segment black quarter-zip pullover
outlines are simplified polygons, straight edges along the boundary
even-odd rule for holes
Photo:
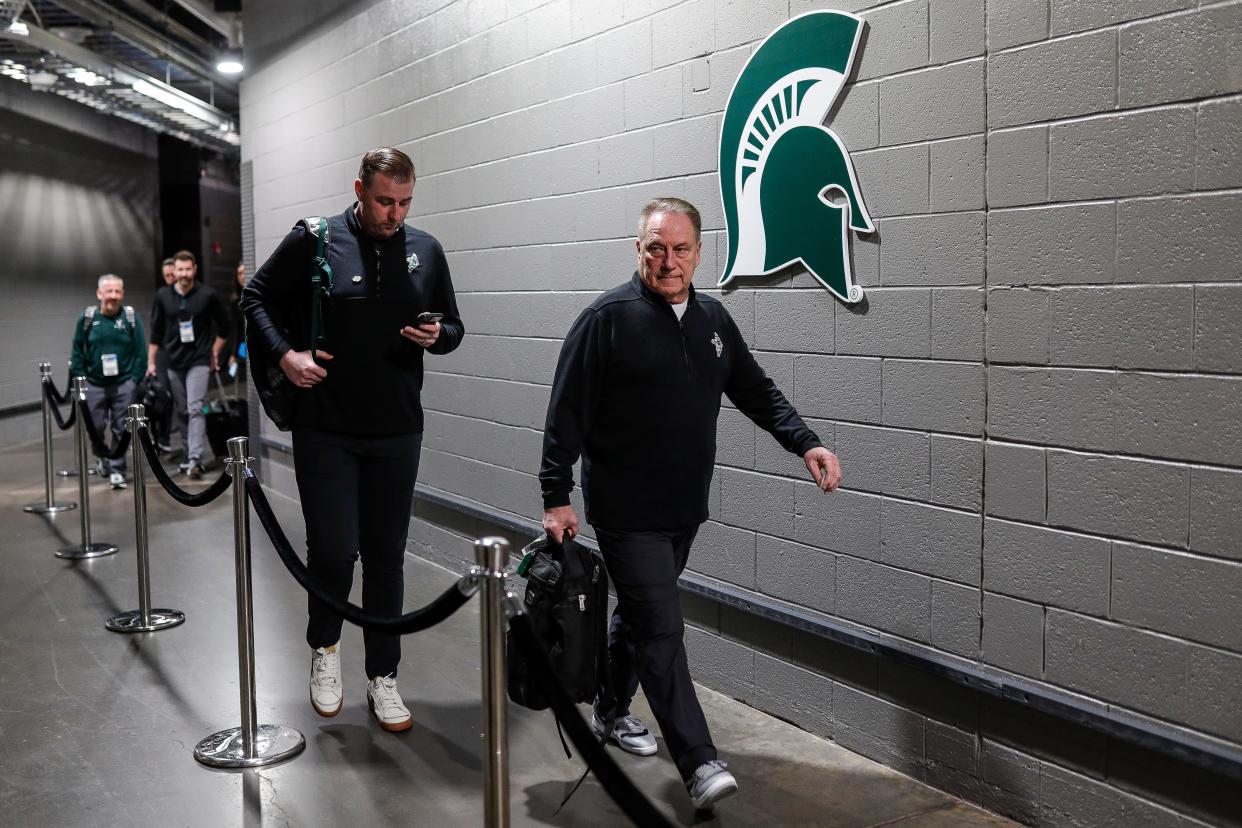
[[[592,525],[617,530],[652,530],[684,528],[706,521],[716,447],[716,423],[723,394],[758,425],[771,433],[788,450],[799,455],[822,443],[754,359],[729,313],[718,300],[692,291],[680,323],[669,303],[646,287],[636,272],[629,282],[600,295],[577,319],[563,342],[546,419],[541,480],[545,508],[567,505],[573,487],[572,466],[580,454],[587,519]]]
[[[391,435],[423,431],[424,418],[421,403],[424,349],[434,354],[447,354],[460,345],[464,332],[443,248],[433,236],[403,224],[389,239],[371,239],[362,231],[353,206],[330,218],[327,256],[333,275],[330,297],[323,302],[324,342],[320,348],[334,357],[321,362],[327,377],[312,389],[300,391],[293,426],[353,435]],[[241,306],[252,328],[264,339],[276,363],[289,349],[306,350],[310,347],[311,263],[316,244],[313,236],[300,221],[242,291]],[[402,327],[417,325],[416,316],[423,311],[443,312],[440,337],[428,350],[399,335]]]

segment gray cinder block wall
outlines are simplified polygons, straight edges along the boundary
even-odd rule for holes
[[[855,241],[854,263],[868,300],[845,307],[800,272],[748,283],[722,296],[768,371],[842,458],[846,490],[821,497],[800,464],[731,408],[722,412],[712,512],[690,561],[695,571],[927,649],[1034,680],[1097,704],[1236,745],[1242,744],[1242,625],[1242,241],[1242,96],[1242,3],[1187,0],[914,0],[842,3],[869,21],[855,75],[830,123],[851,150],[878,233]],[[243,160],[252,164],[254,248],[260,262],[299,216],[346,207],[359,155],[372,145],[395,144],[411,153],[420,171],[411,220],[445,243],[469,335],[457,354],[429,360],[422,483],[519,515],[537,519],[540,431],[560,338],[579,309],[634,268],[635,213],[648,196],[674,194],[697,202],[706,219],[700,289],[711,290],[726,251],[716,175],[719,119],[736,74],[758,40],[792,15],[833,4],[718,0],[383,0],[315,28],[291,11],[298,33],[242,83]],[[707,684],[962,796],[1034,825],[1236,825],[1242,813],[1236,782],[1014,704],[697,599],[687,601],[695,675]],[[415,552],[448,561],[465,557],[470,526],[441,517],[413,521]],[[274,451],[265,471],[272,485],[290,489],[288,472]]]
[[[20,410],[40,400],[38,362],[51,361],[57,389],[64,389],[75,321],[85,306],[94,303],[98,275],[114,271],[126,280],[126,303],[134,306],[146,323],[154,293],[156,238],[159,224],[157,151],[154,133],[56,96],[33,92],[23,83],[0,77],[0,238],[5,242],[0,261],[0,286],[5,291],[0,306],[0,411]],[[38,411],[0,417],[0,445],[40,438],[41,423]]]

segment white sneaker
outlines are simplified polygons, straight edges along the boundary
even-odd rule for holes
[[[696,809],[711,810],[716,802],[737,792],[738,784],[734,776],[727,771],[727,763],[717,760],[713,760],[699,766],[685,785]]]
[[[313,650],[309,690],[311,703],[316,712],[323,717],[333,717],[339,713],[342,705],[343,697],[340,673],[340,662],[337,644]]]
[[[641,720],[631,714],[616,719],[608,740],[616,744],[623,750],[634,755],[645,756],[657,753],[657,743],[655,738]],[[605,723],[593,707],[592,718],[592,728],[597,737],[603,737]]]
[[[110,475],[110,483],[113,490],[125,489],[127,485],[124,475],[119,472],[112,472]]]
[[[370,708],[376,717],[381,727],[388,731],[397,732],[409,729],[412,725],[412,718],[410,712],[403,703],[397,689],[395,676],[382,676],[372,679],[368,684],[368,696]]]

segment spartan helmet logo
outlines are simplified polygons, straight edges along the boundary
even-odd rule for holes
[[[852,163],[840,138],[823,124],[848,77],[865,21],[852,14],[835,11],[813,11],[795,17],[774,31],[751,56],[735,83],[724,116],[720,140],[719,177],[728,235],[728,258],[718,286],[724,286],[738,276],[765,276],[798,261],[840,300],[851,303],[861,300],[863,289],[854,283],[849,250],[850,230],[869,233],[875,230],[861,197]]]

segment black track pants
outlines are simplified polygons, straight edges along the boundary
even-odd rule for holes
[[[411,503],[418,470],[422,433],[377,437],[347,435],[300,428],[293,433],[295,471],[306,528],[308,553],[307,562],[310,573],[336,597],[347,601],[351,588],[355,561],[362,558],[362,608],[371,614],[392,618],[402,613],[404,584],[403,569]],[[395,674],[400,658],[400,636],[364,631],[367,678]],[[340,640],[342,619],[314,599],[308,597],[307,643],[313,648],[332,645]]]
[[[698,526],[682,531],[613,531],[595,527],[597,539],[618,599],[609,630],[609,652],[612,677],[618,702],[618,715],[627,715],[634,692],[641,685],[667,746],[683,778],[689,778],[700,764],[718,758],[691,680],[684,643],[684,626],[677,579],[685,566]]]

